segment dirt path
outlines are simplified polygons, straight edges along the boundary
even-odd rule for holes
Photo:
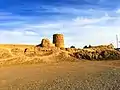
[[[29,65],[5,67],[0,68],[0,73],[1,71],[0,78],[0,90],[119,90],[120,88],[120,84],[119,86],[120,80],[120,76],[119,78],[120,73],[120,69],[118,68],[112,67],[116,65],[114,65],[109,64],[112,62],[93,62],[87,61],[85,62],[66,62],[50,64],[31,65]],[[118,62],[119,64],[119,61],[115,61]]]

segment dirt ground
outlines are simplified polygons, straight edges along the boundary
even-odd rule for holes
[[[49,64],[45,64],[29,65],[18,65],[14,66],[2,67],[0,69],[1,74],[0,75],[0,90],[120,90],[120,62],[119,60],[117,61],[88,61],[70,62],[64,62]]]
[[[64,53],[59,53],[58,51],[53,53],[48,56],[47,57],[45,52],[45,56],[41,56],[41,53],[38,52],[36,56],[32,51],[32,50],[34,46],[28,45],[3,45],[5,44],[1,45],[0,46],[0,90],[120,90],[120,60],[112,61],[113,60],[103,61],[95,61],[79,60],[79,61],[71,57],[68,57],[68,54]],[[31,48],[29,52],[25,54],[24,53],[24,49],[27,48]],[[48,63],[48,62],[52,62],[53,63]],[[47,63],[42,63],[45,62]]]

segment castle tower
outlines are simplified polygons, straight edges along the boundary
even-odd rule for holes
[[[64,48],[64,38],[63,34],[54,34],[53,37],[53,44],[55,44],[55,46],[60,48]]]

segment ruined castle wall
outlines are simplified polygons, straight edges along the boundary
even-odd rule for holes
[[[60,48],[64,48],[64,38],[63,34],[54,34],[53,37],[53,44],[55,44],[55,46]]]

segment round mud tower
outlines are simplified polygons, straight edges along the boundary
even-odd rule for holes
[[[60,48],[64,48],[64,38],[63,34],[54,34],[53,37],[53,44],[55,44],[55,46]]]

